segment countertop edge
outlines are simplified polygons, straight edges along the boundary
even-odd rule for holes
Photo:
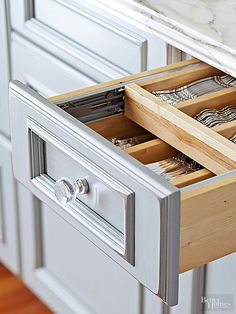
[[[114,10],[115,8],[117,16],[122,14],[122,18],[125,18],[135,24],[153,33],[168,43],[177,48],[221,70],[231,75],[236,77],[236,51],[209,37],[167,17],[133,0],[124,0],[119,2],[119,5],[112,1],[105,4],[105,0],[99,0],[99,2]]]

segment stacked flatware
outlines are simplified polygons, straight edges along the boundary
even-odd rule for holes
[[[157,91],[153,92],[153,94],[169,104],[173,105],[187,100],[196,98],[205,94],[212,93],[236,85],[236,79],[227,74],[223,76],[214,76],[201,79],[176,89],[171,90]],[[193,172],[202,168],[203,167],[182,153],[180,152],[178,156],[147,165],[150,169],[163,176],[168,180],[172,179],[185,174]],[[236,104],[231,106],[227,106],[220,110],[214,109],[204,109],[193,118],[210,128],[217,125],[235,120],[236,118]],[[236,144],[236,133],[230,140]]]
[[[236,85],[236,79],[227,74],[223,76],[216,76],[204,78],[191,83],[176,89],[171,90],[157,91],[152,92],[153,94],[169,104],[174,105],[180,102],[196,98],[202,95],[222,90],[222,89],[230,87]]]
[[[173,105],[187,100],[196,98],[202,95],[215,92],[236,85],[236,79],[227,74],[223,76],[214,76],[201,79],[179,88],[171,90],[157,91],[153,92],[153,94],[169,104]],[[177,156],[160,161],[148,164],[146,166],[155,172],[168,180],[173,179],[186,174],[191,173],[202,168],[202,166],[184,154],[180,152]],[[232,121],[236,119],[236,105],[229,105],[221,109],[204,109],[193,118],[208,127],[211,128],[217,125]],[[113,144],[123,149],[139,144],[147,140],[147,135],[141,135],[141,136],[119,139],[121,138],[114,138],[110,139]],[[236,134],[229,139],[236,144]]]
[[[177,156],[164,160],[146,165],[148,167],[156,173],[164,177],[168,180],[196,171],[202,168],[202,166],[188,157],[184,154],[180,152]],[[193,118],[210,128],[220,124],[232,121],[236,119],[236,105],[229,105],[219,110],[215,109],[204,109]],[[236,134],[229,139],[236,144]]]
[[[236,119],[236,105],[230,105],[232,106],[227,106],[222,109],[219,110],[215,109],[207,109],[203,110],[193,118],[197,119],[196,120],[210,128],[220,124],[232,121]]]
[[[180,152],[177,156],[156,162],[145,165],[157,174],[162,176],[168,181],[186,174],[192,173],[203,168],[201,165],[184,154]],[[220,110],[208,109],[203,110],[199,114],[194,117],[200,122],[210,127],[223,123],[235,120],[236,118],[236,106],[234,105],[232,106],[228,106]],[[113,144],[122,149],[125,149],[147,141],[153,138],[150,134],[145,134],[133,137],[120,139],[121,138],[115,138],[109,139]],[[218,124],[213,116],[211,123],[207,118],[206,111],[207,113],[212,110],[217,115],[221,114],[226,116],[225,120],[219,119]],[[236,134],[229,139],[236,144]],[[228,117],[226,113],[226,112],[228,112]],[[232,114],[235,112],[235,115]]]
[[[157,174],[162,176],[169,181],[169,180],[186,174],[191,173],[197,170],[201,169],[201,166],[197,163],[185,155],[181,153],[180,152],[177,156],[163,160],[158,162],[147,164],[146,166]]]
[[[120,138],[114,137],[116,138],[111,138],[110,141],[116,146],[122,149],[128,148],[147,141],[153,139],[154,137],[153,135],[148,133],[149,134],[145,134],[132,137],[128,138]]]
[[[157,174],[163,176],[166,180],[170,180],[196,171],[202,169],[202,166],[184,154],[180,152],[177,156],[156,162],[145,165]],[[236,120],[236,105],[229,105],[221,109],[204,109],[193,118],[201,123],[210,128],[220,124]],[[125,149],[147,141],[153,139],[153,135],[149,134],[145,134],[141,135],[128,138],[111,138],[110,140],[113,144],[122,149]],[[236,134],[229,139],[236,144]]]

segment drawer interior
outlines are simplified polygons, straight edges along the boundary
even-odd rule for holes
[[[124,148],[120,148],[124,151],[139,161],[146,165],[146,164],[158,162],[169,158],[177,156],[179,152],[175,148],[159,138],[155,137],[144,129],[140,127],[125,117],[124,114],[120,114],[113,116],[108,117],[98,120],[87,123],[88,126],[98,133],[104,137],[109,140],[116,138],[120,138],[120,139],[136,137],[140,138],[145,140],[143,142],[130,147]],[[203,180],[211,177],[215,175],[206,169],[201,169],[191,173],[179,176],[179,177],[170,180],[170,183],[178,187],[183,187]]]
[[[155,92],[163,91],[164,94],[193,83],[204,79],[203,86],[208,78],[213,77],[220,79],[226,75],[225,73],[204,63],[200,62],[195,66],[197,60],[193,60],[193,66],[180,67],[179,70],[172,72],[136,83],[126,85],[124,95],[125,107],[124,112],[93,120],[86,123],[89,127],[119,147],[119,142],[129,139],[134,140],[132,145],[121,145],[124,151],[145,165],[161,162],[178,157],[181,152],[197,163],[198,167],[192,171],[187,171],[183,174],[169,178],[170,183],[180,188],[199,182],[230,170],[235,169],[236,163],[236,157],[234,143],[227,140],[236,134],[236,118],[229,122],[219,123],[209,128],[193,118],[207,108],[217,111],[236,105],[236,87],[228,84],[226,89],[227,78],[225,85],[220,81],[213,90],[207,90],[197,97],[193,97],[189,99],[184,99],[174,104],[170,104],[159,97],[156,97]],[[190,131],[190,138],[187,129],[184,134],[180,132],[179,127],[183,121],[190,130],[194,123],[194,130],[199,128],[199,134],[192,136]],[[170,119],[160,124],[160,119],[156,120],[152,120],[153,115],[160,117],[167,115],[173,116],[175,115],[180,119],[176,122]],[[199,144],[202,148],[201,154],[193,150],[194,142],[198,140],[198,137],[203,137],[203,141]],[[226,165],[218,167],[222,160],[222,156],[218,156],[221,147],[225,148],[225,153],[223,150],[223,158],[226,157]],[[211,145],[216,146],[220,143],[220,147],[213,151],[216,156],[216,160],[212,159],[212,154]],[[73,107],[72,115],[78,118],[78,112]],[[162,113],[159,108],[163,108],[167,110]],[[60,107],[64,108],[63,103],[60,103]],[[182,114],[179,118],[178,113]]]
[[[236,100],[236,96],[235,79],[222,73],[208,65],[204,64],[196,69],[191,69],[168,75],[164,77],[137,84],[131,84],[126,87],[126,98],[125,115],[129,118],[168,143],[208,169],[215,174],[221,174],[236,168],[236,152],[234,142],[227,140],[236,134],[236,123],[232,111],[235,106]],[[204,80],[199,96],[192,97],[188,95],[190,88],[185,88],[186,85],[199,80]],[[204,114],[203,110],[211,110],[208,120],[202,118]],[[231,80],[230,84],[225,84],[220,80],[224,77]],[[209,76],[215,79],[207,81]],[[177,90],[181,85],[182,91]],[[221,121],[217,121],[221,115]],[[208,88],[211,84],[210,93]],[[174,102],[177,97],[178,101]],[[214,116],[214,124],[212,121]]]
[[[225,74],[209,65],[199,62],[198,66],[185,68],[153,78],[125,85],[124,98],[124,111],[119,113],[85,123],[89,127],[110,141],[116,139],[125,139],[135,137],[141,138],[140,142],[133,145],[120,147],[124,151],[140,162],[146,165],[158,162],[175,157],[182,153],[200,165],[198,170],[168,179],[171,184],[181,189],[181,222],[180,253],[180,273],[212,261],[235,251],[236,219],[235,197],[233,191],[236,187],[236,174],[224,177],[228,172],[236,169],[236,145],[229,139],[236,134],[236,118],[231,121],[217,124],[210,128],[193,118],[206,109],[222,110],[228,106],[236,105],[236,86],[223,86],[217,90],[209,91],[198,96],[183,100],[173,105],[156,96],[153,92],[177,89],[197,81],[210,77],[221,77]],[[60,106],[64,108],[61,100]]]

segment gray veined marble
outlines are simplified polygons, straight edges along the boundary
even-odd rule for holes
[[[213,39],[218,41],[220,43],[230,47],[236,50],[236,40],[234,32],[236,28],[236,2],[233,0],[189,0],[191,1],[183,0],[145,0],[141,1],[137,0],[137,2],[155,11],[160,13],[173,20],[186,26],[191,28],[196,31],[208,36]]]
[[[159,36],[174,46],[236,77],[236,1],[234,0],[121,0],[117,6],[117,2],[112,0],[105,4],[116,8],[117,11],[128,17],[133,19],[134,23],[139,23],[153,32],[158,33]],[[100,2],[105,2],[105,0],[100,0]]]

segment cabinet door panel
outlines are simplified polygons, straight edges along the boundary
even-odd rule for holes
[[[15,181],[13,176],[11,158],[11,147],[10,142],[1,136],[0,137],[0,260],[8,267],[14,272],[18,272],[19,268],[18,252],[19,246],[18,240],[17,215],[16,200],[16,196]]]
[[[139,283],[120,267],[98,249],[69,224],[51,211],[47,206],[42,205],[42,234],[44,261],[44,266],[49,272],[54,274],[62,282],[79,298],[83,299],[96,313],[120,313],[126,309],[127,313],[137,313],[138,307]]]
[[[51,208],[34,198],[23,186],[19,185],[19,197],[21,224],[22,240],[22,259],[23,277],[26,283],[47,303],[57,312],[62,313],[99,313],[103,314],[114,313],[118,314],[124,312],[131,314],[135,314],[139,312],[140,284],[132,277],[63,219],[54,212]]]

